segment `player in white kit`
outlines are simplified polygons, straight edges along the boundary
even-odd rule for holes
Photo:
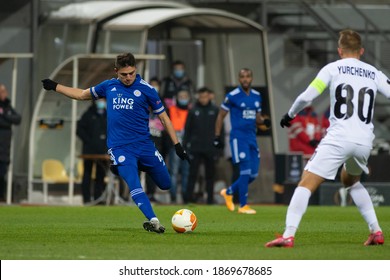
[[[374,127],[372,121],[374,109],[374,100],[378,91],[390,99],[390,80],[383,73],[372,66],[359,60],[364,52],[359,34],[352,30],[344,30],[339,33],[338,52],[341,59],[329,64],[322,68],[308,88],[296,98],[289,111],[283,117],[280,123],[282,127],[289,127],[291,121],[301,110],[310,105],[312,101],[329,87],[330,99],[330,125],[325,136],[320,143],[312,157],[305,167],[300,181],[289,204],[286,217],[286,227],[283,235],[265,244],[266,247],[293,247],[295,234],[302,217],[306,211],[311,194],[327,179],[333,180],[342,164],[341,181],[348,190],[355,204],[368,225],[370,232],[369,236],[364,245],[380,245],[384,243],[384,237],[378,222],[371,199],[367,191],[360,181],[361,172],[368,173],[367,163],[372,147],[374,136],[373,131]]]

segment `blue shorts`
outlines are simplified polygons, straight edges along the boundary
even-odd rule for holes
[[[258,176],[258,170],[260,166],[260,154],[258,146],[256,140],[256,138],[252,139],[231,138],[230,142],[232,155],[232,161],[236,164],[240,164],[240,174],[247,174],[254,178]]]
[[[254,139],[230,138],[230,143],[233,163],[239,163],[243,161],[257,161],[261,158],[260,157],[259,149],[257,145],[256,139]]]
[[[170,176],[164,160],[152,141],[153,140],[145,140],[147,141],[138,142],[115,148],[109,149],[108,153],[110,157],[112,165],[117,165],[119,174],[127,183],[130,189],[131,190],[140,186],[138,171],[143,171],[149,174],[157,185],[162,189],[170,189]]]

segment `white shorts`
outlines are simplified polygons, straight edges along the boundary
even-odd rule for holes
[[[371,152],[371,147],[349,142],[335,141],[324,138],[319,145],[306,165],[304,169],[324,178],[330,180],[334,180],[337,174],[339,168],[343,163],[348,174],[355,176],[359,176],[362,172],[369,173],[367,166],[368,159]]]

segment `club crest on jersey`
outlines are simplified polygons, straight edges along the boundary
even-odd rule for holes
[[[141,92],[138,90],[136,90],[132,93],[137,97],[141,96]]]
[[[120,155],[118,159],[119,164],[120,163],[123,163],[125,161],[126,157],[124,155]]]
[[[113,110],[129,109],[133,109],[134,99],[126,97],[122,97],[123,95],[119,93],[118,92],[117,97],[113,98]]]

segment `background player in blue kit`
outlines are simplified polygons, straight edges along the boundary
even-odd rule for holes
[[[240,173],[239,178],[227,189],[222,189],[221,194],[225,200],[227,208],[231,211],[234,211],[233,194],[238,192],[240,205],[238,212],[245,214],[254,214],[257,212],[248,206],[247,201],[249,184],[254,181],[257,176],[260,163],[260,154],[256,139],[257,126],[264,124],[268,129],[271,125],[270,120],[261,116],[262,106],[262,101],[261,94],[250,87],[253,79],[253,75],[251,70],[244,68],[239,71],[239,80],[240,86],[228,93],[224,101],[221,105],[216,122],[215,129],[215,136],[214,145],[222,149],[223,143],[221,132],[224,119],[229,111],[230,113],[231,126],[230,137],[230,144],[232,152],[232,160],[235,164],[239,163]]]
[[[183,160],[189,160],[187,154],[179,142],[170,120],[156,90],[136,73],[136,60],[131,53],[117,55],[114,69],[118,77],[114,79],[106,80],[95,86],[84,90],[65,86],[49,79],[42,80],[43,86],[46,90],[53,90],[73,99],[82,100],[105,98],[107,103],[107,146],[112,162],[111,169],[125,180],[130,190],[130,194],[133,200],[148,220],[143,223],[144,230],[162,233],[166,230],[160,223],[155,214],[148,198],[142,188],[138,174],[138,169],[147,172],[161,189],[168,190],[171,184],[170,177],[164,160],[152,142],[149,130],[149,113],[150,108],[160,119],[175,146],[176,154]]]

